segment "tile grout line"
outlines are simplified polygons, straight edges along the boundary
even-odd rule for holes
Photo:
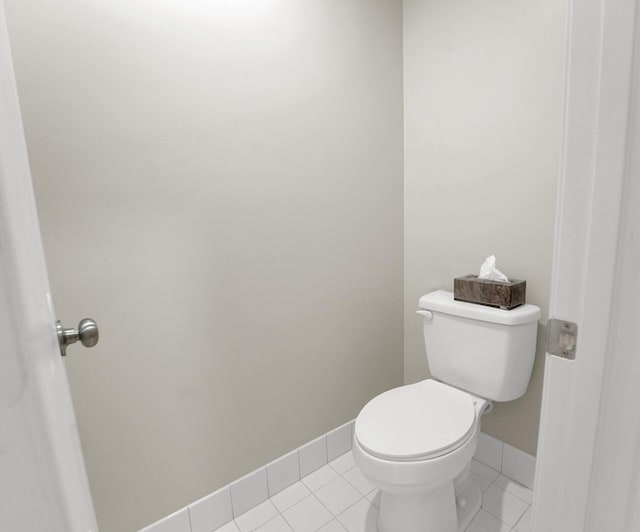
[[[271,500],[271,488],[269,478],[269,476],[268,463],[266,467],[264,465],[267,488],[267,499],[264,501],[261,502],[266,502],[266,500]]]
[[[516,528],[523,518],[527,511],[529,511],[530,507],[525,510],[525,511],[525,512],[518,520],[513,526],[512,531],[519,532],[517,528]]]
[[[350,486],[357,492],[360,498],[343,510],[339,515],[342,515],[348,510],[354,506],[359,503],[364,499],[368,501],[371,505],[375,506],[374,502],[368,500],[367,495],[369,494],[362,494],[348,479],[344,477],[344,473],[346,473],[352,470],[358,466],[356,465],[341,473],[334,468],[329,461],[329,464],[334,471]],[[344,453],[332,461],[333,462],[339,458],[353,451],[353,446],[348,451]],[[337,520],[342,527],[346,529],[346,528],[338,518],[338,516],[334,516],[334,520]],[[375,487],[369,492],[370,493],[375,490]]]
[[[320,486],[314,490],[309,489],[309,487],[301,480],[309,475],[313,473],[313,472],[301,478],[295,482],[302,482],[305,487],[309,490],[309,494],[304,497],[299,501],[294,504],[285,510],[286,511],[292,508],[298,504],[312,496],[320,503],[323,508],[325,508],[331,517],[330,521],[320,526],[315,532],[330,522],[337,519],[337,515],[336,517],[331,511],[316,495],[316,491],[326,486],[334,480],[334,479]],[[289,528],[293,529],[292,525],[286,518],[283,512],[279,510],[279,508],[272,503],[277,512],[277,515],[273,517],[266,522],[260,525],[256,528],[250,532],[253,532],[263,526],[277,518],[279,516],[281,516]],[[327,465],[339,476],[335,478],[344,478],[341,473],[336,470],[331,464],[328,460]],[[342,456],[352,451],[350,449],[345,452]],[[299,451],[298,454],[298,463],[300,467],[299,456]],[[360,501],[364,497],[361,497],[356,503]],[[353,505],[351,505],[343,511],[345,511]],[[270,495],[267,500],[272,499]],[[347,479],[343,479],[350,484]],[[350,468],[349,471],[352,469],[354,468]],[[358,492],[360,496],[361,494]],[[267,479],[268,482],[268,476]],[[234,520],[235,523],[235,517]],[[325,466],[320,466],[323,467]],[[317,468],[320,469],[322,468]],[[290,487],[292,486],[287,486]],[[280,490],[283,491],[285,490]],[[237,522],[236,525],[237,527]]]
[[[282,512],[279,509],[271,500],[272,496],[269,496],[267,500],[271,502],[272,506],[274,507],[276,511],[276,515],[264,523],[263,523],[256,528],[250,532],[254,532],[260,528],[264,526],[275,519],[280,516],[285,522],[290,529],[293,530],[293,528],[286,519]],[[294,503],[294,505],[292,507],[296,505]],[[280,490],[283,491],[285,490]]]
[[[521,501],[524,502],[530,506],[532,503],[526,500],[512,492],[503,487],[496,484],[497,479],[501,476],[500,475],[504,476],[508,478],[514,482],[518,482],[508,477],[502,473],[500,473],[489,486],[490,487],[494,485],[498,488],[515,497]],[[519,483],[518,484],[529,490],[533,493],[533,492],[534,491]]]
[[[254,532],[260,528],[273,521],[279,517],[283,517],[282,518],[288,527],[293,531],[293,527],[290,524],[286,519],[282,512],[276,507],[277,515],[273,517],[253,530],[252,532]]]
[[[233,499],[234,499],[233,492],[231,488],[231,483],[228,485],[229,489],[229,495],[231,503],[231,513],[232,517],[231,521],[235,522],[236,515],[235,514]],[[237,525],[236,523],[236,527],[238,528]]]
[[[510,492],[509,492],[500,486],[495,486],[498,488],[528,505],[520,516],[519,516],[514,525],[510,525],[510,524],[502,520],[501,516],[497,516],[489,510],[484,506],[484,499],[481,506],[484,511],[496,519],[501,523],[510,528],[509,532],[513,532],[514,529],[518,532],[515,528],[529,508],[531,504]],[[490,486],[494,484],[492,483]]]
[[[302,477],[302,471],[300,455],[300,447],[298,447],[296,451],[297,458],[298,464],[298,471],[299,477],[298,481],[301,481]]]
[[[509,532],[520,532],[516,527],[524,515],[530,508],[532,504],[502,487],[496,484],[496,482],[501,475],[517,483],[527,489],[533,492],[533,490],[521,484],[510,477],[509,477],[502,472],[502,458],[501,460],[501,471],[498,471],[478,460],[478,461],[488,468],[497,473],[497,476],[494,478],[486,489],[488,490],[490,487],[495,485],[495,487],[516,498],[527,505],[523,513],[519,516],[514,525],[511,525],[502,520],[500,516],[495,515],[484,506],[484,496],[481,509],[496,519],[502,524],[509,528]],[[471,525],[473,521],[468,525],[471,526]]]
[[[292,525],[289,522],[284,515],[284,512],[280,512],[280,511],[276,506],[276,508],[289,528],[293,531],[294,530]],[[290,508],[291,508],[302,501],[298,501],[298,502],[291,506]],[[305,498],[301,499],[304,500],[304,499]]]
[[[356,501],[343,510],[337,515],[334,515],[331,511],[315,494],[313,491],[312,494],[329,513],[332,517],[332,519],[313,532],[316,532],[325,526],[333,520],[337,520],[343,527],[342,522],[338,519],[338,515],[342,515],[345,512],[354,506],[354,505],[359,503],[359,502],[366,497],[362,496]],[[358,492],[359,496],[361,494]]]
[[[189,529],[191,532],[193,531],[193,527],[191,517],[191,513],[189,508],[187,505],[187,515],[189,523]]]
[[[338,471],[335,468],[331,463],[343,456],[353,451],[351,447],[349,450],[333,460],[327,462],[327,465],[339,476],[335,478],[341,478],[358,493],[360,497],[353,503],[343,510],[339,515],[341,515],[356,504],[367,497],[363,495]],[[344,528],[341,521],[338,519],[338,515],[334,515],[332,511],[318,498],[315,492],[337,479],[334,479],[312,491],[310,489],[310,495],[314,497],[331,516],[330,520],[322,525],[313,532],[316,532],[331,522],[335,520]],[[289,522],[286,523],[292,528]],[[354,468],[351,468],[346,471],[352,470]]]
[[[330,462],[329,457],[329,453],[328,434],[332,431],[328,431],[325,435],[324,439],[325,447],[325,451],[327,459],[327,464],[331,463]],[[331,429],[334,430],[336,429]]]

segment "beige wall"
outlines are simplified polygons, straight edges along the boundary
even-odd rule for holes
[[[66,361],[101,532],[130,531],[153,521],[353,417],[370,397],[402,382],[402,46],[400,1],[376,0],[301,2],[294,0],[108,0],[5,0],[29,149],[57,313],[68,327],[85,315],[95,318],[101,327],[101,343],[91,352],[74,345]]]
[[[405,205],[405,382],[410,383],[428,376],[420,319],[415,314],[419,295],[438,288],[452,289],[453,277],[476,272],[486,256],[496,253],[499,267],[512,278],[527,279],[527,301],[543,309],[535,367],[527,394],[517,401],[495,405],[494,411],[483,419],[483,430],[527,452],[535,454],[540,410],[543,362],[542,336],[547,317],[561,113],[564,23],[564,4],[550,0],[540,2],[501,0],[478,2],[467,0],[405,0],[404,9]]]
[[[71,347],[67,364],[101,532],[132,530],[157,519],[354,416],[370,397],[402,382],[402,24],[399,0],[297,2],[293,0],[85,1],[5,0],[30,154],[58,317],[69,325],[85,315],[98,319],[103,337],[93,352]],[[451,285],[453,276],[475,272],[486,255],[496,252],[501,270],[528,281],[528,301],[547,310],[561,101],[564,5],[559,2],[404,0],[405,208],[405,382],[414,382],[428,375],[416,305],[421,293]],[[520,400],[499,406],[483,420],[484,430],[528,452],[535,453],[543,359],[540,347],[529,393]]]

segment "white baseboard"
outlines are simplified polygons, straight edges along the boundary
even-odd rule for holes
[[[353,435],[353,420],[290,452],[285,455],[166,517],[144,528],[139,532],[211,532],[251,509],[325,465],[329,462],[351,450]]]
[[[138,532],[210,532],[222,526],[276,494],[350,450],[352,445],[354,420],[353,420],[298,448],[220,489],[185,507],[153,524],[146,527]],[[535,467],[535,457],[482,432],[479,436],[478,447],[474,457],[478,461],[527,487],[532,489]]]

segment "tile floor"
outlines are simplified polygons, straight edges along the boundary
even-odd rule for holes
[[[362,475],[355,465],[351,452],[348,452],[238,517],[213,532],[375,532],[379,498],[377,491]],[[467,532],[531,532],[530,515],[531,511],[532,491],[478,461],[472,460],[472,474],[483,490],[483,506],[467,529]]]

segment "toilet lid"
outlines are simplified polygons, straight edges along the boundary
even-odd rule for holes
[[[462,391],[430,379],[415,384],[403,386],[388,391],[372,399],[362,410],[356,419],[355,428],[355,436],[358,442],[367,452],[381,458],[399,461],[410,461],[437,457],[452,451],[467,440],[475,428],[476,413],[472,396]]]

